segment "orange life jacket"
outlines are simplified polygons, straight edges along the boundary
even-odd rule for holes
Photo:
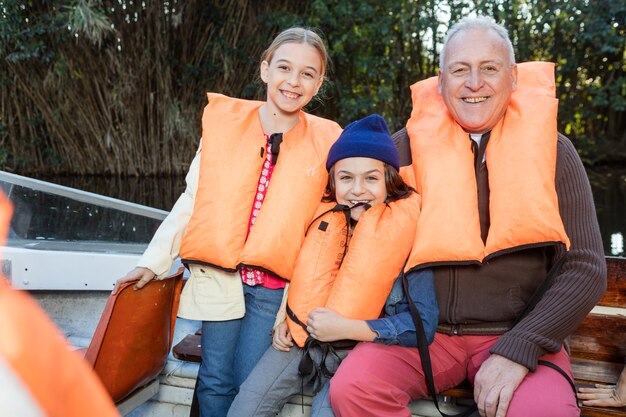
[[[400,169],[399,173],[402,178],[406,184],[414,188],[415,188],[415,178],[413,170],[412,165],[408,165],[410,166],[404,166],[400,167]]]
[[[35,302],[25,293],[12,289],[4,276],[0,275],[0,359],[1,371],[9,372],[8,378],[14,381],[23,395],[16,395],[15,403],[8,406],[22,411],[35,409],[50,417],[113,417],[119,415],[111,399],[95,374],[77,353],[70,351],[65,341],[52,322]],[[4,243],[12,210],[10,204],[0,191],[0,244]],[[20,403],[20,399],[34,400],[35,404],[28,401]]]
[[[236,99],[209,93],[202,121],[203,131],[199,183],[192,216],[182,241],[180,255],[184,262],[212,265],[228,271],[235,271],[239,265],[253,266],[273,273],[282,278],[290,279],[305,231],[318,205],[327,181],[325,162],[330,147],[342,130],[335,122],[300,112],[300,122],[288,132],[284,133],[279,155],[263,205],[248,236],[248,225],[264,160],[263,154],[266,142],[258,111],[264,102]]]
[[[416,220],[419,215],[419,196],[413,193],[410,197],[390,203],[373,206],[361,215],[345,253],[348,225],[344,212],[329,212],[314,220],[311,225],[296,264],[288,296],[288,308],[302,323],[306,322],[309,312],[318,307],[327,307],[349,318],[365,320],[378,318],[394,282],[400,272],[409,253],[414,237]],[[288,324],[292,337],[301,348],[309,334],[300,325],[288,317]],[[333,207],[336,203],[324,203],[319,208],[317,216]]]
[[[518,82],[505,115],[492,130],[486,150],[486,158],[490,195],[490,226],[486,243],[481,238],[474,162],[468,135],[453,119],[438,92],[436,76],[412,85],[413,110],[407,125],[407,132],[410,138],[416,188],[423,200],[422,210],[418,222],[415,240],[406,270],[431,264],[481,262],[486,258],[511,249],[545,245],[560,242],[569,247],[569,241],[560,218],[555,183],[557,135],[557,101],[555,97],[554,65],[550,63],[533,62],[518,65]]]

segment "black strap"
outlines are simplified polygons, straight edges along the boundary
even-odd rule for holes
[[[333,209],[333,211],[341,211],[344,215],[346,222],[346,234],[344,242],[344,246],[340,264],[339,263],[339,267],[340,267],[344,259],[347,252],[349,239],[350,235],[350,231],[351,207],[345,205],[337,204]],[[360,203],[354,206],[355,207],[363,204],[364,203]]]
[[[280,145],[283,141],[283,137],[282,133],[275,133],[270,136],[268,142],[270,145],[270,150],[272,161],[272,163],[274,166],[277,162],[278,157],[280,150]]]
[[[330,209],[323,212],[313,219],[310,223],[305,232],[305,236],[307,235],[309,230],[314,223],[319,219],[328,213],[332,212],[336,212],[340,211],[343,212],[346,218],[346,222],[349,226],[350,214],[350,207],[346,205],[337,204]],[[354,206],[355,207],[359,205],[365,205],[365,203],[360,203]]]
[[[309,335],[306,324],[301,321],[293,311],[290,307],[288,303],[286,305],[286,313],[289,318],[294,322],[304,329],[304,331],[308,333]]]
[[[313,392],[317,393],[322,386],[322,382],[324,378],[330,378],[335,374],[326,367],[326,358],[330,355],[335,355],[340,363],[339,357],[335,350],[340,350],[349,349],[355,346],[357,342],[352,340],[339,340],[331,342],[323,342],[313,338],[309,335],[302,349],[302,357],[299,366],[299,373],[304,377],[310,376],[309,380],[313,381]],[[288,305],[287,303],[286,308],[286,312],[289,318],[305,330],[309,334],[307,328],[306,324],[302,322]],[[318,364],[311,356],[311,350],[318,348],[321,353],[321,359]]]
[[[331,379],[335,372],[329,369],[326,363],[328,356],[335,356],[338,364],[342,361],[336,351],[337,344],[333,342],[322,342],[310,336],[306,340],[302,350],[302,356],[298,368],[299,373],[303,378],[313,383],[312,391],[314,395],[320,391],[326,380]],[[314,349],[320,351],[320,360],[316,361],[311,354]],[[356,342],[350,341],[339,341],[343,342],[351,343],[353,347]]]
[[[312,220],[309,224],[305,232],[305,236],[308,235],[308,232],[313,224],[315,223],[315,221],[319,219],[329,212],[335,211],[337,210],[335,210],[337,206],[323,212]]]
[[[542,365],[550,368],[553,369],[562,375],[566,380],[569,384],[572,389],[575,398],[577,397],[575,384],[571,378],[562,368],[555,364],[551,362],[543,360],[539,360],[537,365]]]
[[[478,409],[475,403],[468,409],[461,413],[451,415],[443,413],[440,409],[434,383],[431,360],[422,319],[416,306],[410,295],[407,275],[402,272],[402,278],[404,293],[407,298],[411,315],[416,329],[417,347],[419,353],[428,391],[437,409],[442,416],[447,417],[468,417]]]
[[[350,231],[351,209],[362,206],[367,210],[372,206],[366,203],[358,203],[351,207],[347,205],[340,204],[336,204],[333,208],[325,211],[313,219],[310,223],[305,232],[305,236],[308,235],[308,231],[315,222],[326,214],[330,212],[342,212],[344,215],[346,223],[346,235],[344,243],[343,254],[342,254],[340,266],[344,259],[347,252],[348,247],[348,243],[350,235]]]

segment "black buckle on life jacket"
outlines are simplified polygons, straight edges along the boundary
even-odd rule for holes
[[[282,133],[275,133],[270,136],[268,142],[270,145],[270,152],[272,156],[272,163],[274,166],[277,162],[278,157],[280,150],[280,146],[283,140],[283,136]]]

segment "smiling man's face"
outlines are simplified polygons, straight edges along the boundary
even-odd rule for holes
[[[506,43],[494,30],[482,28],[461,30],[449,40],[444,55],[445,61],[439,73],[439,91],[448,109],[455,120],[469,133],[483,133],[492,129],[504,115],[517,82],[517,66],[512,63]]]

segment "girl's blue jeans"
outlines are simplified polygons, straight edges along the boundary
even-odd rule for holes
[[[244,318],[225,321],[203,321],[201,341],[202,347],[202,360],[198,376],[198,398],[201,417],[225,417],[231,404],[240,386],[270,345],[272,341],[271,333],[283,294],[283,289],[274,290],[259,286],[243,285],[246,311]]]

